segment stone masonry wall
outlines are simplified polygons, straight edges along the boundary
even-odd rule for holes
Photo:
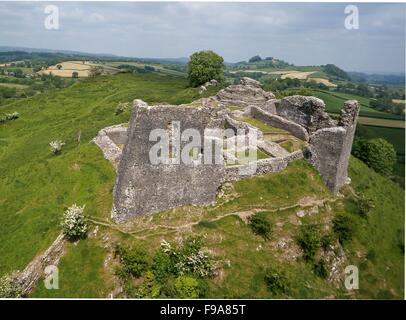
[[[323,101],[314,97],[292,96],[277,100],[272,93],[264,91],[259,82],[245,77],[239,85],[230,86],[222,90],[215,96],[198,100],[188,105],[173,106],[169,105],[149,106],[141,100],[134,100],[132,116],[128,128],[115,126],[103,129],[93,141],[103,150],[104,156],[116,166],[118,174],[114,190],[112,217],[119,222],[124,221],[133,216],[162,211],[186,204],[201,205],[209,204],[215,201],[217,191],[223,182],[283,170],[291,161],[305,157],[320,173],[328,187],[333,193],[337,193],[346,182],[348,165],[358,115],[359,107],[356,101],[346,101],[338,121],[331,119],[325,111],[325,106]],[[211,164],[200,165],[196,164],[172,163],[153,164],[150,160],[150,150],[158,141],[150,141],[150,134],[153,129],[160,129],[173,134],[175,121],[180,126],[175,130],[195,129],[200,133],[202,146],[199,157],[203,160],[205,140],[204,136],[206,128],[232,128],[236,133],[238,128],[250,132],[254,129],[258,131],[258,148],[267,151],[271,158],[256,161],[254,171],[250,170],[244,171],[244,165],[227,166],[219,159],[211,159]],[[250,116],[277,128],[286,130],[306,142],[305,150],[288,153],[275,143],[265,142],[261,131],[242,121],[241,116]],[[230,112],[226,106],[241,106],[241,110]],[[219,147],[221,139],[217,139],[215,147]],[[119,148],[116,144],[124,144],[124,149]],[[181,148],[190,141],[182,141]]]
[[[194,204],[198,205],[209,204],[215,200],[216,192],[222,181],[224,173],[224,166],[217,164],[213,160],[211,164],[197,166],[184,164],[150,164],[149,151],[156,142],[149,139],[150,132],[154,129],[167,129],[172,121],[179,121],[181,131],[191,128],[198,130],[202,138],[201,145],[204,146],[204,129],[215,127],[221,122],[216,109],[207,107],[179,106],[156,106],[152,107],[135,105],[132,118],[128,130],[128,140],[123,151],[118,171],[118,175],[114,191],[113,216],[117,221],[123,221],[130,216],[161,211],[185,204]]]
[[[292,121],[286,119],[280,116],[269,113],[257,107],[251,107],[251,116],[268,124],[271,126],[291,132],[293,135],[302,140],[307,141],[309,137],[306,129],[302,126]]]

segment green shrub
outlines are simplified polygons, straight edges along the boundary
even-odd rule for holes
[[[271,292],[275,294],[286,293],[288,288],[288,279],[285,273],[281,270],[271,267],[266,270],[265,275],[265,282],[267,286],[267,287]]]
[[[333,229],[337,236],[341,244],[345,244],[347,242],[351,240],[355,232],[356,224],[355,220],[351,217],[347,215],[341,214],[336,216],[333,220]]]
[[[357,200],[358,212],[361,216],[366,217],[369,215],[371,210],[374,206],[373,200],[366,197],[362,194]]]
[[[6,116],[0,117],[0,124],[2,124],[6,122],[7,121],[11,121],[19,118],[19,114],[18,112],[14,112],[12,113],[4,115]]]
[[[133,284],[130,280],[126,285],[125,290],[127,297],[132,298],[144,298],[148,299],[157,298],[160,296],[160,285],[156,282],[154,274],[150,271],[147,271],[143,276],[143,280],[142,284],[137,286]]]
[[[18,298],[22,297],[22,289],[17,277],[14,273],[10,273],[12,274],[7,274],[1,277],[0,278],[0,298]]]
[[[404,233],[404,229],[398,229],[396,230],[395,241],[395,246],[399,249],[403,256],[404,254]]]
[[[181,276],[177,278],[176,278],[174,283],[176,292],[178,298],[185,299],[195,299],[199,297],[199,283],[197,279],[193,277],[187,276]]]
[[[117,245],[115,249],[115,257],[119,257],[121,266],[116,271],[116,275],[121,278],[125,285],[125,292],[128,297],[141,298],[149,298],[164,297],[173,298],[177,297],[186,298],[196,298],[204,295],[207,290],[207,282],[203,279],[213,275],[215,267],[214,261],[210,254],[202,250],[202,238],[199,236],[188,236],[180,246],[175,246],[163,240],[161,244],[161,248],[156,251],[152,260],[146,251],[137,247],[129,248]],[[142,279],[142,284],[138,285],[134,285],[134,277]]]
[[[210,254],[202,249],[202,238],[199,236],[190,236],[185,239],[181,247],[175,247],[163,240],[161,244],[161,249],[171,260],[171,264],[173,267],[173,275],[183,275],[192,274],[200,278],[209,277],[213,275],[215,268],[214,260]]]
[[[367,140],[363,139],[359,139],[355,141],[352,151],[353,155],[360,159],[377,172],[385,176],[391,175],[394,165],[396,162],[396,152],[394,146],[386,140],[381,138]]]
[[[5,119],[9,121],[14,120],[19,118],[19,114],[18,112],[14,112],[10,114],[6,114]]]
[[[303,251],[303,256],[306,261],[313,261],[316,253],[320,247],[321,243],[321,237],[319,227],[313,224],[311,225],[302,225],[299,231],[299,234],[297,240]]]
[[[172,260],[169,255],[168,255],[161,249],[159,249],[155,254],[153,259],[152,270],[157,280],[157,281],[161,282],[166,281],[164,280],[171,276],[170,275],[174,273],[174,265]]]
[[[119,115],[120,114],[131,108],[131,103],[129,102],[119,102],[117,106],[115,111],[115,115]]]
[[[150,267],[151,263],[151,258],[145,250],[138,247],[127,248],[120,245],[117,245],[115,249],[115,257],[119,257],[121,263],[121,267],[117,270],[116,269],[116,274],[120,277],[127,280],[130,276],[139,277]]]
[[[177,279],[173,276],[169,276],[169,277],[165,279],[165,281],[160,282],[161,286],[161,297],[166,298],[176,298],[177,296],[176,290],[175,287],[175,279]]]
[[[52,154],[57,155],[61,153],[61,148],[66,144],[60,140],[50,141],[51,150]]]
[[[262,237],[266,240],[269,240],[272,230],[272,226],[270,222],[267,219],[265,215],[260,213],[257,213],[250,217],[249,221],[249,225],[253,233],[254,233]]]
[[[328,270],[328,266],[325,260],[321,258],[318,262],[314,264],[313,269],[315,274],[320,277],[324,279],[326,279],[327,278],[329,274]]]
[[[375,261],[376,257],[376,251],[373,249],[371,249],[367,252],[366,259],[371,261]]]
[[[322,236],[320,241],[321,245],[321,246],[324,250],[328,250],[330,247],[330,246],[334,245],[335,240],[336,240],[333,234],[326,234]]]

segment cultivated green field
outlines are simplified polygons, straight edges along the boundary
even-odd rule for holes
[[[98,147],[89,143],[103,127],[128,121],[130,115],[129,111],[116,116],[115,111],[118,102],[124,102],[139,98],[151,103],[165,102],[176,104],[189,102],[200,97],[197,89],[187,88],[186,79],[161,75],[118,74],[84,79],[65,89],[48,92],[0,106],[0,114],[18,111],[21,118],[0,125],[0,275],[16,269],[23,269],[33,257],[46,249],[60,232],[59,222],[65,208],[73,204],[86,205],[85,212],[93,221],[88,238],[76,244],[69,244],[59,266],[60,290],[46,290],[40,281],[32,297],[107,297],[117,284],[111,252],[115,243],[139,244],[151,252],[163,239],[172,240],[193,232],[204,236],[205,244],[218,261],[219,273],[209,283],[206,297],[273,298],[284,297],[307,298],[403,298],[404,287],[402,239],[404,230],[404,191],[396,184],[374,172],[356,159],[351,159],[349,173],[352,180],[351,187],[344,190],[344,198],[334,198],[327,189],[318,173],[303,160],[293,162],[282,172],[244,180],[234,183],[226,198],[219,198],[215,206],[201,207],[186,206],[151,216],[142,217],[133,224],[122,229],[109,220],[115,173],[110,163],[104,159]],[[324,232],[331,234],[331,220],[338,214],[352,217],[356,231],[353,239],[343,246],[349,263],[360,267],[360,291],[350,295],[341,288],[337,288],[313,272],[313,266],[300,258],[300,252],[295,244],[300,222],[296,213],[301,207],[300,202],[327,201],[315,213],[306,215],[302,223],[317,223],[327,227]],[[264,271],[270,266],[276,266],[286,272],[290,289],[284,294],[272,294],[264,284]],[[263,211],[273,226],[272,238],[267,241],[251,232],[243,217],[256,211]],[[360,216],[354,192],[363,194],[373,200],[374,205],[368,217]],[[61,155],[52,157],[48,142],[59,138],[66,142]],[[282,239],[286,240],[291,251],[282,250],[277,244]],[[213,88],[206,94],[211,95],[217,90]]]
[[[343,106],[343,103],[347,100],[358,100],[360,103],[360,116],[376,118],[389,119],[403,119],[403,117],[396,115],[378,111],[370,107],[369,106],[369,100],[365,98],[360,96],[331,92],[327,92],[319,90],[313,90],[313,95],[321,99],[325,102],[327,112],[332,113],[339,113]]]
[[[374,118],[364,117],[360,116],[358,119],[358,123],[360,123],[364,125],[375,126],[385,127],[392,128],[405,128],[405,121],[403,120],[384,119],[378,118]]]

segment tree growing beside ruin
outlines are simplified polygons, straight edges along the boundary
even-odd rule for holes
[[[214,79],[220,82],[224,81],[224,59],[219,55],[214,52],[209,50],[210,51],[202,51],[196,52],[190,56],[190,60],[188,64],[188,79],[191,86],[196,87],[210,80]]]
[[[377,172],[381,174],[386,176],[391,174],[393,170],[394,165],[396,162],[396,152],[392,144],[381,138],[376,139],[369,139],[371,140],[359,139],[354,142],[352,151],[353,155],[360,159]]]

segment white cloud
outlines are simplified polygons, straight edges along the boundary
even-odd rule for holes
[[[197,2],[165,3],[136,3],[110,2],[90,3],[80,2],[58,3],[61,16],[59,32],[49,32],[43,28],[44,10],[45,3],[29,2],[18,3],[2,2],[0,6],[0,45],[13,45],[110,53],[122,55],[145,57],[175,57],[186,56],[198,49],[212,49],[223,55],[227,61],[244,60],[255,54],[279,57],[295,64],[315,64],[334,63],[349,70],[398,70],[404,68],[405,4],[359,4],[360,20],[360,30],[349,31],[344,28],[344,4],[308,3],[208,3]]]

